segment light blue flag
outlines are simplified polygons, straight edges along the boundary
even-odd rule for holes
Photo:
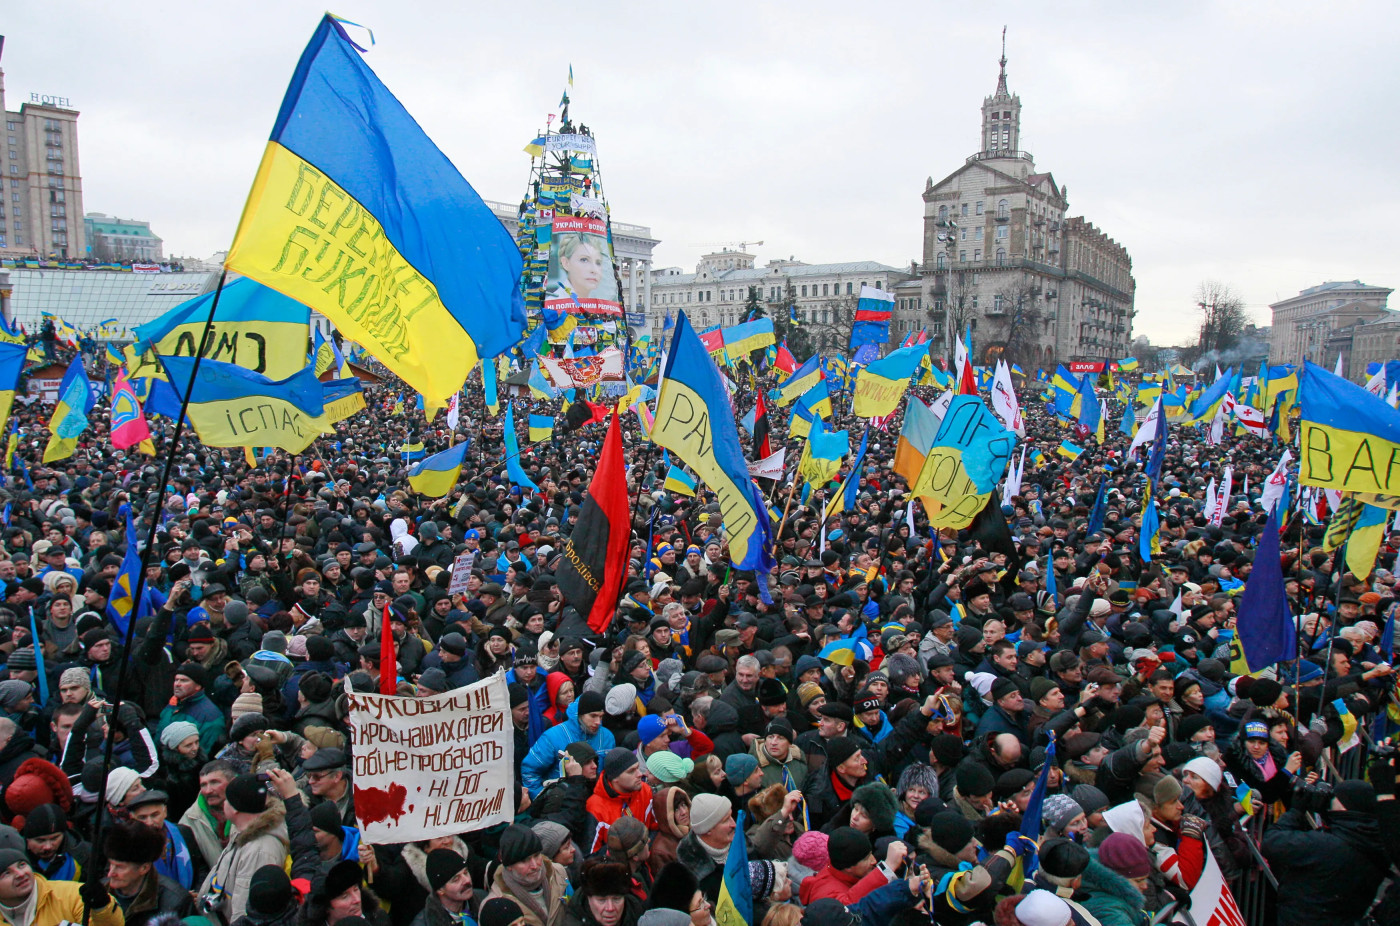
[[[1125,402],[1125,409],[1123,418],[1120,424],[1120,432],[1129,436],[1133,435],[1135,428],[1135,412],[1136,398]]]
[[[1157,538],[1160,528],[1160,521],[1155,498],[1149,498],[1148,504],[1142,515],[1140,531],[1140,556],[1145,563],[1152,561],[1154,549],[1157,545]]]
[[[513,416],[513,401],[508,402],[505,423],[504,442],[506,454],[507,475],[511,482],[522,487],[527,487],[533,492],[539,493],[539,488],[526,474],[519,462],[519,452],[518,439],[516,435]],[[490,366],[493,361],[488,360],[485,366]]]
[[[499,412],[499,401],[497,383],[497,370],[494,358],[487,358],[482,363],[482,378],[485,404],[493,416]]]

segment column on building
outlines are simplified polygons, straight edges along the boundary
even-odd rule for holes
[[[650,259],[644,259],[641,263],[643,278],[643,299],[644,311],[651,312],[651,263]]]
[[[638,311],[637,294],[637,276],[640,263],[636,258],[631,258],[627,260],[628,268],[628,284],[629,288],[628,309],[629,313]]]

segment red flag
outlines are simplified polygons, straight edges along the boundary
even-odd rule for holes
[[[608,416],[612,411],[612,408],[606,405],[599,405],[585,399],[584,402],[592,412],[592,416],[583,424],[600,423],[607,420]]]
[[[392,696],[397,694],[397,664],[395,652],[395,644],[391,629],[391,607],[386,603],[383,609],[382,619],[380,655],[381,659],[380,694]]]
[[[626,575],[631,535],[631,518],[618,416],[613,413],[596,470],[582,505],[578,522],[569,538],[555,578],[565,600],[586,616],[590,628],[597,633],[605,633],[612,621]]]
[[[774,365],[785,374],[789,376],[798,369],[798,364],[786,345],[785,339],[779,346],[777,352],[777,358]]]
[[[761,460],[771,456],[770,439],[770,432],[765,399],[761,389],[757,393],[757,399],[754,414],[753,442],[756,459]]]

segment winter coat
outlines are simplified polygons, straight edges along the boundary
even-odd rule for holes
[[[756,738],[749,751],[757,760],[763,775],[759,790],[778,784],[783,784],[790,790],[801,790],[804,786],[809,770],[805,755],[795,744],[790,744],[787,758],[782,761],[776,760],[768,753],[763,738]],[[783,771],[787,772],[786,778]]]
[[[523,922],[529,926],[562,926],[566,907],[565,896],[568,885],[565,869],[551,861],[545,860],[548,894],[552,895],[553,902],[547,905],[547,921],[541,921],[531,906],[523,902],[517,901],[523,915]],[[493,875],[487,900],[501,897],[516,898],[510,892],[503,878],[504,867],[498,867]]]
[[[700,844],[698,835],[692,829],[679,843],[677,849],[677,860],[695,875],[701,892],[713,904],[717,902],[723,878],[723,867],[715,862]]]
[[[173,913],[182,918],[195,913],[189,890],[183,889],[179,883],[152,870],[147,874],[133,899],[124,908],[125,926],[144,926],[161,913]]]
[[[857,902],[871,892],[889,883],[883,871],[877,866],[860,878],[851,875],[844,871],[835,869],[829,864],[813,876],[803,880],[799,893],[800,902],[805,906],[823,898],[833,898],[848,906]]]
[[[652,812],[656,820],[657,830],[652,836],[648,864],[654,877],[668,863],[677,860],[677,851],[679,843],[689,831],[689,825],[681,826],[675,822],[675,812],[681,804],[689,805],[690,798],[681,787],[670,786],[658,789],[653,795]]]
[[[1266,781],[1260,767],[1246,751],[1244,740],[1238,735],[1229,745],[1225,752],[1226,768],[1240,781],[1262,794],[1264,803],[1269,804],[1286,799],[1292,788],[1293,777],[1284,770],[1287,757],[1283,748],[1273,741],[1269,740],[1269,752],[1275,766],[1275,774]]]
[[[631,816],[645,824],[648,830],[656,829],[656,821],[652,812],[652,790],[648,784],[642,783],[638,790],[631,792],[616,792],[610,786],[605,775],[599,775],[593,793],[586,802],[586,809],[598,823],[591,846],[588,850],[590,854],[606,846],[607,833],[613,823],[625,816]]]
[[[230,831],[232,825],[220,819],[216,820],[202,795],[179,818],[179,827],[188,834],[186,842],[203,857],[201,868],[212,867],[224,850],[224,843],[219,835]]]
[[[268,809],[258,816],[243,830],[234,835],[213,865],[197,893],[201,895],[208,893],[212,884],[217,881],[225,889],[216,906],[228,923],[244,914],[253,874],[266,864],[283,865],[287,859],[289,843],[282,805],[270,797]]]
[[[38,894],[32,923],[36,926],[46,926],[63,922],[83,923],[84,904],[79,895],[80,883],[72,881],[49,881],[40,875],[34,873],[35,890]],[[87,922],[92,926],[123,926],[124,918],[119,906],[114,899],[110,901],[103,909],[92,911]],[[8,920],[0,913],[0,926],[11,926]]]
[[[1278,926],[1343,926],[1356,922],[1364,915],[1389,867],[1376,816],[1336,810],[1325,815],[1326,829],[1312,830],[1303,811],[1294,808],[1283,815],[1265,834],[1261,848],[1279,881]]]
[[[586,893],[581,892],[574,895],[567,905],[561,926],[599,926],[599,922],[592,914]],[[617,926],[635,926],[647,907],[645,901],[633,894],[625,895],[623,910]]]
[[[1097,860],[1097,850],[1090,850],[1092,858],[1082,877],[1082,888],[1089,895],[1082,905],[1105,926],[1145,926],[1148,920],[1143,908],[1144,896],[1127,878],[1109,869]]]
[[[200,748],[205,755],[215,755],[227,732],[223,713],[202,691],[177,703],[168,705],[161,711],[157,735],[175,721],[187,721],[195,724],[199,731]]]
[[[585,736],[577,718],[578,701],[569,704],[566,721],[546,730],[531,748],[521,765],[521,777],[532,798],[539,795],[546,780],[558,777],[559,753],[572,743],[584,742],[593,747],[599,756],[603,756],[616,745],[612,732],[601,726],[592,737]]]
[[[748,747],[744,742],[738,728],[740,723],[739,712],[729,701],[715,699],[711,705],[704,731],[714,744],[714,753],[722,762],[731,755],[748,751]]]

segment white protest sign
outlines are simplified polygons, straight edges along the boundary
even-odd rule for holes
[[[441,695],[425,698],[394,697],[348,691],[348,725],[350,729],[355,813],[365,844],[405,843],[473,831],[513,820],[515,805],[513,737],[505,675],[499,672],[491,678]]]
[[[451,569],[451,579],[448,590],[449,596],[465,593],[467,589],[467,583],[474,565],[476,555],[474,551],[466,550],[457,557]]]

